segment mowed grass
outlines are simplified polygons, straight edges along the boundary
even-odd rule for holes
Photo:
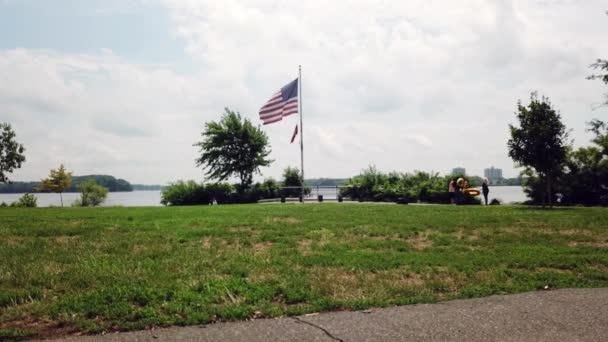
[[[218,321],[281,316],[331,310],[351,310],[521,292],[543,288],[586,287],[608,287],[608,208],[572,208],[543,210],[515,207],[404,206],[375,204],[285,204],[150,208],[94,208],[0,209],[0,339],[56,336],[68,334],[141,329],[158,326],[199,324]]]

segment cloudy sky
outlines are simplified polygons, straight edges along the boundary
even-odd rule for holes
[[[507,124],[514,122],[517,99],[526,100],[533,89],[549,97],[571,130],[575,145],[587,144],[590,137],[584,125],[594,117],[608,119],[608,108],[594,109],[608,89],[599,82],[584,79],[591,72],[588,66],[598,57],[608,58],[606,0],[465,0],[461,1],[395,0],[304,1],[246,0],[205,1],[201,0],[0,0],[0,121],[11,123],[26,150],[27,163],[11,176],[13,180],[36,180],[48,175],[48,170],[62,163],[76,174],[110,174],[137,183],[164,183],[181,179],[202,179],[202,172],[193,164],[198,151],[193,147],[206,121],[218,119],[226,106],[258,123],[257,110],[276,90],[296,77],[299,63],[303,66],[305,169],[307,177],[347,177],[372,164],[385,171],[435,170],[444,173],[463,165],[470,174],[481,174],[490,164],[504,169],[506,177],[518,174],[506,152]],[[264,176],[280,177],[282,168],[299,165],[299,147],[288,143],[298,117],[292,116],[286,121],[263,127],[270,139],[274,164],[262,170]]]

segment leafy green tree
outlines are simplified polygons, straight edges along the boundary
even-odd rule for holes
[[[589,130],[596,134],[592,141],[593,145],[568,151],[565,163],[564,173],[555,179],[555,191],[563,194],[562,204],[603,205],[608,205],[608,124],[595,120],[589,123]],[[544,196],[544,185],[541,179],[528,168],[524,173],[529,176],[525,181],[527,195],[535,202],[540,202]]]
[[[544,197],[552,207],[552,181],[561,174],[566,158],[568,133],[559,113],[554,110],[546,96],[539,99],[536,93],[532,93],[529,106],[525,106],[519,101],[516,115],[520,126],[509,125],[511,137],[507,143],[509,155],[519,165],[531,168],[540,176],[546,187]],[[545,205],[544,198],[541,204]]]
[[[63,208],[62,194],[65,190],[70,188],[72,181],[72,173],[65,170],[65,169],[62,163],[58,170],[51,169],[49,178],[43,179],[41,180],[40,191],[60,193],[61,204]]]
[[[77,185],[81,195],[79,200],[75,201],[75,206],[81,206],[85,207],[90,206],[94,207],[102,204],[105,200],[107,196],[109,190],[107,188],[100,185],[96,183],[94,179],[89,179]]]
[[[227,109],[219,122],[212,121],[205,124],[205,128],[201,135],[203,140],[193,145],[199,147],[200,157],[196,159],[196,166],[202,166],[209,178],[223,181],[232,176],[237,176],[240,180],[239,192],[244,192],[252,183],[253,175],[260,172],[260,167],[267,166],[273,161],[268,158],[270,152],[268,138],[260,128],[253,125],[250,120],[242,118],[240,114]]]
[[[589,131],[592,131],[596,136],[591,140],[594,145],[586,147],[582,147],[569,153],[569,157],[566,164],[568,172],[561,183],[565,199],[568,203],[588,205],[604,205],[608,204],[608,124],[598,120],[593,120],[589,125]]]
[[[298,168],[292,167],[287,167],[283,172],[283,181],[282,179],[283,186],[296,187],[301,187],[302,183],[301,176]]]
[[[8,123],[0,123],[0,183],[8,183],[8,178],[7,174],[11,173],[16,169],[20,168],[22,164],[26,159],[24,155],[25,149],[23,146],[15,141],[16,134]]]
[[[287,197],[297,197],[301,196],[301,191],[302,183],[301,174],[298,168],[292,167],[287,167],[283,172],[283,178],[281,184],[284,187],[290,187],[290,188],[282,190],[282,194]],[[310,189],[305,187],[305,194],[310,194]]]

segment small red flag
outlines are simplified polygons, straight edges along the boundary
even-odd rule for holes
[[[298,125],[296,125],[292,136],[290,144],[291,143],[293,143],[298,133]]]

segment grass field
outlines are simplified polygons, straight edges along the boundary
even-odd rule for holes
[[[574,208],[543,210],[506,206],[499,207],[407,206],[372,204],[286,204],[151,208],[96,208],[0,209],[0,339],[34,336],[43,337],[77,333],[141,329],[154,326],[187,325],[218,321],[290,315],[329,310],[346,310],[521,292],[542,288],[587,287],[608,287],[608,208]]]

